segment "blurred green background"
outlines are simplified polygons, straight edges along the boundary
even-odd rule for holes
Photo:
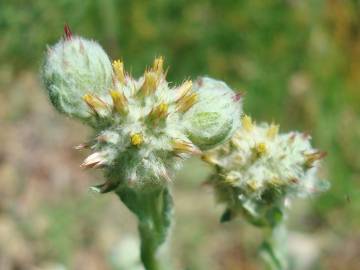
[[[99,41],[112,58],[121,58],[132,73],[138,76],[151,63],[154,56],[164,55],[169,68],[168,79],[175,84],[185,79],[205,75],[224,80],[234,89],[246,92],[244,110],[258,121],[277,121],[283,131],[302,130],[312,134],[314,146],[328,152],[321,176],[330,180],[332,187],[330,191],[318,197],[295,202],[287,220],[291,230],[289,246],[297,258],[295,269],[360,269],[360,18],[360,0],[256,0],[188,1],[155,0],[151,1],[81,0],[0,0],[0,269],[61,270],[70,269],[133,270],[122,261],[136,260],[136,226],[133,216],[111,195],[100,196],[89,193],[87,187],[101,181],[101,174],[79,170],[78,165],[86,155],[71,148],[90,136],[85,127],[57,114],[51,107],[39,81],[39,69],[46,45],[55,43],[61,37],[64,23],[68,23],[74,33]],[[241,220],[222,226],[217,220],[222,209],[214,203],[210,189],[201,185],[210,169],[198,160],[191,160],[178,175],[174,188],[177,217],[172,237],[172,257],[177,269],[200,270],[262,269],[256,257],[256,248],[261,239],[259,232]]]

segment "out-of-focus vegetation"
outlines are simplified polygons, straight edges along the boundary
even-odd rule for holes
[[[0,244],[0,269],[123,269],[114,262],[114,249],[124,236],[136,230],[133,218],[113,196],[93,196],[87,192],[87,186],[99,180],[101,175],[96,178],[80,170],[77,165],[85,155],[73,152],[71,147],[82,141],[86,135],[82,126],[60,117],[51,109],[38,81],[38,71],[46,44],[53,44],[62,34],[63,23],[68,23],[74,32],[99,41],[114,59],[119,57],[125,60],[126,68],[137,76],[158,55],[164,55],[170,68],[168,77],[175,83],[204,74],[227,81],[234,88],[246,92],[245,111],[259,121],[275,121],[280,123],[283,131],[304,130],[312,134],[315,146],[328,152],[323,174],[332,184],[331,190],[318,198],[296,203],[289,218],[290,228],[302,232],[291,241],[297,250],[312,250],[302,256],[315,259],[315,264],[308,269],[360,269],[360,123],[360,2],[356,0],[258,0],[186,1],[64,0],[1,0],[0,5]],[[257,232],[239,221],[220,227],[217,219],[221,209],[214,204],[211,193],[200,184],[206,177],[206,168],[200,161],[189,162],[187,169],[180,173],[174,187],[177,213],[177,223],[174,233],[174,258],[180,269],[260,269],[254,255],[258,239]]]

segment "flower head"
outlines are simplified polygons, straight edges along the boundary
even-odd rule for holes
[[[86,105],[83,101],[83,97],[86,93],[90,93],[95,96],[106,94],[112,83],[113,73],[110,60],[105,52],[98,43],[83,38],[78,36],[73,36],[68,26],[65,26],[65,36],[56,44],[48,49],[42,69],[42,78],[52,103],[57,110],[68,115],[82,120],[86,122],[93,121],[90,113]],[[96,99],[88,96],[87,100],[89,104],[99,105]]]
[[[65,26],[65,37],[58,43],[49,49],[43,68],[43,79],[53,105],[61,112],[79,119],[93,127],[96,133],[96,138],[76,148],[89,148],[94,152],[82,162],[82,168],[102,168],[105,172],[107,182],[92,189],[101,192],[107,192],[123,186],[141,189],[164,185],[170,181],[174,170],[180,167],[182,160],[192,155],[200,155],[202,149],[209,149],[227,140],[238,126],[241,112],[241,105],[237,96],[225,83],[208,78],[202,78],[193,85],[190,79],[175,87],[171,87],[167,81],[164,70],[164,60],[161,56],[154,60],[152,67],[147,69],[139,79],[134,78],[126,72],[124,63],[120,60],[116,60],[111,63],[107,55],[97,43],[79,37],[73,36],[69,28]]]
[[[324,153],[312,148],[310,142],[310,136],[296,132],[292,132],[284,134],[278,134],[279,127],[274,124],[259,124],[253,123],[250,117],[245,115],[242,119],[242,128],[238,130],[228,143],[208,152],[203,156],[204,160],[216,166],[217,172],[211,181],[217,193],[219,200],[227,205],[227,216],[241,212],[245,214],[252,222],[260,224],[270,222],[275,216],[273,211],[281,214],[286,202],[294,196],[306,196],[323,190],[325,182],[318,179],[317,174],[320,159],[324,157]]]
[[[105,192],[117,186],[125,185],[140,188],[166,184],[171,178],[173,170],[180,166],[181,160],[195,154],[201,153],[197,146],[189,139],[185,132],[184,118],[187,111],[197,103],[191,101],[191,97],[197,97],[193,90],[191,81],[186,81],[181,85],[172,89],[166,80],[163,70],[163,58],[157,58],[150,69],[146,70],[143,76],[137,80],[126,73],[123,62],[119,60],[113,62],[114,73],[113,84],[106,95],[99,96],[84,94],[84,100],[88,106],[88,111],[99,119],[100,131],[90,148],[95,152],[84,161],[83,166],[91,168],[100,166],[105,169],[106,177],[111,183],[99,187],[98,191]]]
[[[206,150],[210,149],[228,140],[239,127],[242,110],[241,101],[242,103],[241,94],[237,94],[232,90],[224,82],[207,77],[200,77],[195,83],[194,88],[199,100],[196,106],[190,109],[186,117],[187,118],[186,125],[187,132],[194,143],[196,143],[201,149]]]

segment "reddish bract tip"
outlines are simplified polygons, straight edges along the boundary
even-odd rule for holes
[[[65,39],[67,40],[71,40],[72,36],[72,33],[68,24],[65,24],[64,27]]]
[[[311,139],[311,136],[309,132],[303,132],[301,135],[301,137],[305,140]]]
[[[233,99],[235,102],[239,102],[244,95],[244,93],[240,92],[241,93],[236,93],[233,98]]]
[[[322,159],[324,158],[329,154],[325,151],[319,151],[319,159]]]
[[[203,86],[203,80],[200,76],[196,81],[196,82],[199,87]]]

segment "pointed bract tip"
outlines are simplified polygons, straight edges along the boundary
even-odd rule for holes
[[[186,95],[180,99],[177,103],[177,111],[184,113],[188,111],[198,100],[198,94],[196,93],[191,93],[188,95]]]
[[[253,127],[253,125],[251,117],[247,115],[244,115],[242,118],[242,122],[243,128],[247,131],[251,131]]]
[[[192,81],[190,80],[186,80],[182,85],[178,87],[176,91],[177,91],[177,101],[178,101],[186,95],[192,90]]]
[[[163,73],[163,69],[164,59],[161,55],[160,57],[155,58],[153,65],[153,70],[158,73],[160,74]]]
[[[116,112],[126,114],[128,113],[128,104],[127,100],[125,96],[121,91],[115,90],[110,90],[110,95],[113,101],[113,105]]]
[[[180,154],[186,154],[197,155],[201,155],[202,153],[202,151],[198,148],[191,142],[186,141],[178,139],[175,139],[173,142],[173,149],[175,153]]]
[[[266,135],[269,139],[273,139],[278,135],[279,131],[279,125],[272,123],[268,129],[267,130]]]
[[[168,104],[163,102],[159,104],[159,105],[152,109],[149,115],[150,120],[157,120],[166,118],[168,114]]]
[[[242,97],[243,99],[244,93],[245,92],[238,92],[240,93],[236,93],[233,98],[234,101],[237,102],[241,101]]]
[[[213,165],[217,164],[218,162],[215,156],[212,155],[208,153],[204,154],[201,157],[201,159],[205,162],[210,164]]]
[[[83,97],[83,99],[90,108],[91,110],[97,114],[99,114],[99,111],[107,108],[107,104],[102,100],[98,97],[91,94],[85,94]]]
[[[159,80],[157,73],[150,71],[146,71],[144,75],[144,80],[143,84],[140,89],[139,93],[144,96],[148,96],[152,94],[156,91]]]
[[[306,162],[305,160],[305,165],[309,168],[313,167],[314,163],[319,160],[323,159],[327,154],[327,152],[321,151],[316,151],[312,153],[307,153],[305,154]]]
[[[66,23],[65,22],[64,29],[65,39],[67,40],[71,40],[72,36],[73,36],[70,28],[68,24]]]
[[[95,186],[91,186],[90,189],[92,191],[98,193],[107,193],[112,191],[117,188],[118,184],[110,181],[106,181],[106,182]]]
[[[120,60],[114,60],[112,64],[115,74],[117,80],[122,83],[125,83],[125,78],[124,63]]]
[[[84,143],[74,146],[74,149],[77,150],[81,150],[86,149],[90,147],[90,144],[88,143]]]
[[[104,166],[106,163],[107,162],[104,156],[104,153],[100,152],[95,152],[86,158],[82,164],[79,166],[82,168],[98,168]]]

